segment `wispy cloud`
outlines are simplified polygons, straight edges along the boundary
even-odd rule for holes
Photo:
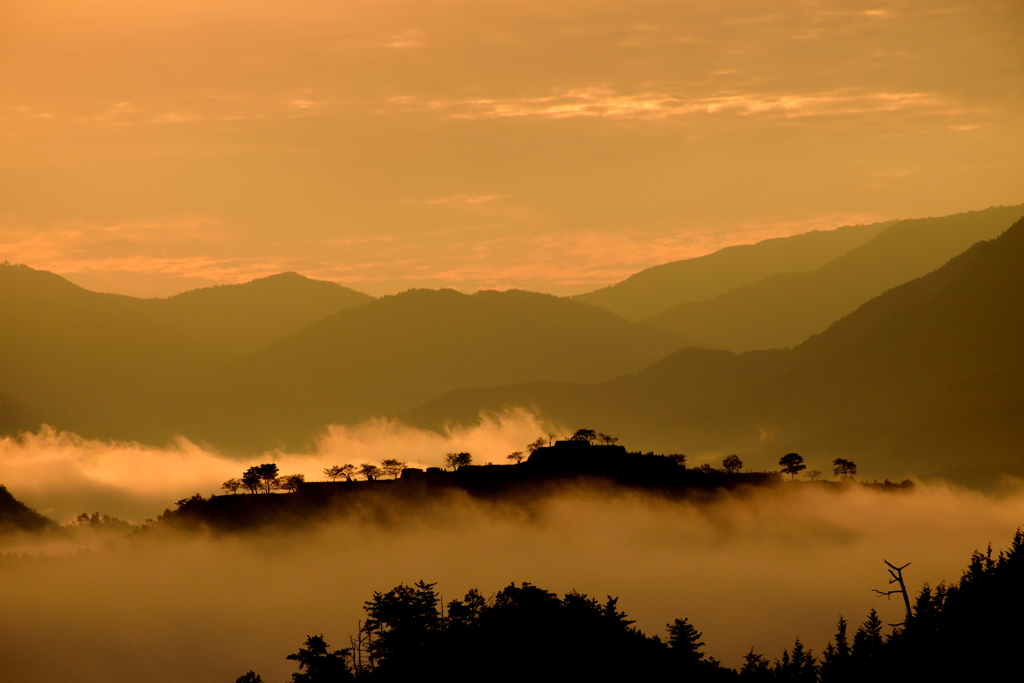
[[[250,93],[252,92],[210,91],[184,93],[173,99],[150,97],[121,101],[94,99],[73,102],[53,103],[39,102],[0,107],[0,120],[11,123],[38,120],[56,121],[65,124],[88,124],[124,127],[129,126],[168,125],[199,122],[214,123],[279,120],[331,115],[347,104],[335,95],[317,91]]]
[[[452,196],[423,200],[423,203],[432,205],[459,204],[477,205],[496,200],[502,197],[499,195],[479,195],[460,194]]]
[[[239,282],[288,270],[285,264],[272,258],[239,256],[231,247],[235,237],[225,232],[219,221],[205,216],[174,220],[134,221],[110,223],[67,222],[43,228],[0,224],[0,258],[63,274],[106,273],[114,272],[170,275],[221,282]]]
[[[413,28],[400,31],[385,42],[386,47],[394,49],[406,49],[417,48],[425,46],[422,30]]]
[[[379,295],[415,286],[454,287],[465,290],[523,288],[566,294],[584,291],[621,280],[646,267],[703,255],[724,247],[845,225],[886,220],[892,216],[876,213],[832,213],[799,220],[780,218],[726,223],[635,226],[632,230],[581,228],[568,231],[549,231],[544,213],[503,196],[465,193],[407,202],[425,212],[456,210],[467,217],[459,224],[446,224],[416,235],[401,232],[371,235],[344,235],[262,249],[246,248],[242,234],[211,218],[197,217],[176,220],[99,224],[76,222],[43,227],[0,225],[0,258],[70,276],[130,274],[132,283],[144,275],[184,279],[181,289],[197,286],[190,277],[213,284],[242,282],[284,271],[296,271],[310,277],[334,281]],[[79,283],[91,289],[87,276]]]
[[[327,265],[319,267],[311,263],[303,272],[318,277],[339,281],[358,288],[372,288],[373,283],[389,281],[394,289],[404,280],[410,286],[449,286],[464,290],[526,288],[564,293],[580,292],[620,281],[642,269],[667,262],[700,256],[724,247],[842,226],[887,220],[890,216],[868,213],[826,214],[802,220],[768,220],[727,225],[680,225],[673,229],[662,226],[657,230],[635,230],[628,233],[612,230],[579,230],[561,233],[553,233],[524,224],[516,234],[503,234],[486,239],[470,231],[450,231],[443,236],[445,244],[456,244],[456,248],[439,250],[420,240],[407,240],[388,245],[386,253],[364,254],[358,266]],[[392,275],[395,263],[401,263],[401,276]]]
[[[445,100],[425,100],[413,97],[397,97],[392,100],[395,105],[439,111],[464,119],[529,117],[555,119],[582,118],[643,119],[661,119],[695,115],[734,114],[742,116],[763,115],[778,115],[790,118],[820,116],[835,116],[904,110],[914,110],[947,113],[960,113],[958,109],[935,94],[923,92],[879,92],[859,93],[835,91],[806,94],[730,93],[706,97],[689,98],[661,92],[622,94],[606,87],[583,87],[548,95],[528,98]]]

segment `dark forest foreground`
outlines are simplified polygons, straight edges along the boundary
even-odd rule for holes
[[[523,681],[583,680],[588,681],[799,681],[814,682],[942,680],[966,681],[1008,676],[1017,669],[1017,654],[1024,629],[1019,618],[1024,605],[1024,532],[1018,530],[1009,550],[993,558],[991,550],[975,553],[958,583],[933,589],[925,584],[912,604],[905,592],[908,608],[904,622],[886,626],[873,610],[850,638],[846,621],[840,616],[835,637],[819,658],[797,638],[793,647],[774,660],[751,650],[738,672],[703,654],[701,633],[685,618],[668,623],[666,637],[648,636],[636,628],[610,595],[603,603],[575,591],[562,597],[527,583],[512,584],[488,598],[475,589],[443,606],[433,584],[423,582],[376,593],[365,605],[366,618],[347,648],[332,650],[321,636],[309,636],[298,652],[288,656],[299,668],[292,681]],[[238,679],[238,683],[253,683],[263,680],[251,671]]]

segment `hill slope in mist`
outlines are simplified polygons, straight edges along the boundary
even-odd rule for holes
[[[764,240],[755,244],[728,247],[703,256],[664,264],[645,269],[616,284],[573,297],[579,301],[605,308],[628,320],[637,321],[654,316],[675,306],[713,298],[739,287],[776,274],[811,271],[824,265],[833,259],[863,244],[896,221],[867,225],[847,226],[828,231],[814,231],[789,237]]]
[[[933,472],[956,466],[1022,462],[1024,433],[1024,297],[1024,219],[996,239],[978,244],[936,271],[888,291],[794,349],[743,353],[684,348],[634,376],[590,386],[550,382],[455,393],[420,407],[407,417],[412,424],[437,427],[441,420],[475,422],[481,409],[498,410],[511,406],[526,406],[570,427],[587,426],[618,435],[629,443],[692,455],[738,453],[755,466],[772,466],[783,453],[797,451],[822,468],[835,457],[848,458],[883,476]]]
[[[329,317],[196,383],[189,392],[186,435],[229,448],[300,447],[330,423],[349,423],[375,416],[395,414],[453,389],[547,379],[578,382],[600,381],[638,370],[679,346],[671,335],[629,323],[603,309],[556,297],[522,291],[483,291],[469,296],[450,290],[411,290]]]
[[[932,271],[976,242],[995,237],[1024,214],[1024,206],[994,208],[943,217],[900,221],[866,242],[811,272],[778,274],[707,300],[686,303],[664,311],[648,320],[650,324],[672,332],[696,346],[741,352],[756,349],[793,347],[886,290]]]
[[[27,506],[12,495],[4,485],[0,485],[0,536],[20,531],[35,532],[56,526],[55,522]]]

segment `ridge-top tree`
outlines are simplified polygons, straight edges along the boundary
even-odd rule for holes
[[[248,468],[244,473],[241,482],[243,487],[249,489],[252,493],[256,493],[260,490],[268,494],[276,487],[279,473],[278,466],[273,463],[266,463]]]
[[[790,474],[792,479],[801,471],[806,469],[802,456],[795,453],[789,453],[780,458],[779,464],[783,473]]]
[[[279,467],[274,463],[265,463],[256,467],[256,472],[263,486],[265,493],[269,494],[276,486],[279,473]]]
[[[725,457],[722,462],[722,469],[726,472],[730,474],[738,473],[743,467],[743,462],[737,455],[732,454]]]
[[[596,431],[591,429],[579,429],[568,439],[571,441],[585,441],[590,443],[598,438]]]
[[[285,475],[279,478],[277,486],[283,490],[293,493],[297,491],[305,481],[305,474],[292,474],[290,475]]]
[[[472,461],[472,455],[467,452],[462,452],[458,453],[447,453],[445,460],[446,467],[449,467],[453,469],[458,469],[464,466],[470,465]]]
[[[857,471],[857,466],[853,461],[844,459],[835,459],[833,462],[834,467],[833,472],[836,477],[852,477],[856,475]]]
[[[407,464],[406,462],[391,458],[383,460],[380,468],[385,476],[389,476],[394,479],[397,479]]]
[[[548,447],[548,438],[541,436],[526,446],[527,451],[532,454],[536,450],[540,448]]]

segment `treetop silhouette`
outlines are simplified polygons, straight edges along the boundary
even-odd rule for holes
[[[802,456],[795,453],[790,453],[780,458],[779,462],[782,473],[790,474],[792,479],[801,471],[806,468]]]

